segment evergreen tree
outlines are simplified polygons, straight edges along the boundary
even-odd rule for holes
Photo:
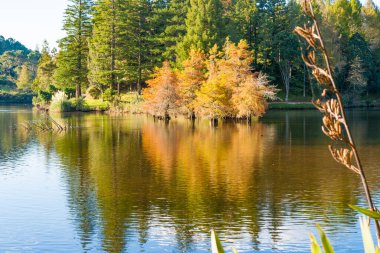
[[[62,87],[75,87],[76,91],[76,97],[80,98],[82,89],[88,86],[88,61],[87,63],[88,55],[88,40],[91,35],[92,24],[91,23],[91,16],[92,0],[71,0],[65,12],[63,30],[66,32],[67,36],[60,40],[59,46],[61,49],[57,57],[57,68],[55,74],[55,79],[58,85]]]
[[[156,38],[156,42],[160,50],[162,60],[167,60],[171,62],[176,62],[177,60],[176,49],[177,43],[181,41],[186,32],[185,21],[189,3],[189,0],[171,0],[162,8],[155,8],[156,19],[159,19],[159,22],[154,22],[156,27],[159,26],[159,31]]]
[[[128,51],[130,49],[128,44],[131,38],[128,28],[129,22],[128,18],[130,3],[129,1],[115,0],[99,0],[94,8],[93,27],[93,31],[89,47],[89,80],[91,84],[96,86],[103,90],[108,86],[112,91],[118,85],[119,81],[126,78],[127,72],[127,65],[126,63]]]
[[[54,49],[50,51],[47,41],[44,41],[43,48],[42,47],[41,57],[39,61],[36,77],[33,83],[32,88],[34,91],[46,91],[49,89],[50,85],[54,85],[53,76],[54,72],[56,68],[56,66],[54,58]]]
[[[155,49],[156,44],[154,41],[155,29],[159,29],[154,27],[152,20],[153,11],[151,2],[147,0],[131,0],[130,7],[131,9],[129,14],[128,25],[129,23],[128,29],[131,33],[129,39],[130,45],[130,49],[127,56],[129,75],[128,79],[136,82],[137,92],[141,95],[142,86],[143,82],[147,79],[151,72],[158,63],[157,55],[162,51]]]
[[[223,8],[220,0],[190,0],[190,4],[187,15],[186,22],[186,34],[183,39],[183,41],[178,44],[177,52],[179,60],[183,60],[187,58],[190,49],[194,49],[205,53],[215,44],[221,44],[222,39],[220,35],[221,33],[221,20]]]
[[[16,85],[17,83],[17,88],[21,90],[27,90],[31,88],[32,80],[31,74],[29,68],[28,70],[28,66],[25,62],[22,66],[18,79]]]

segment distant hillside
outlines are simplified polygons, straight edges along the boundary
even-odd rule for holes
[[[24,46],[24,45],[17,41],[11,38],[7,39],[0,35],[0,55],[7,51],[15,51],[20,50],[27,54],[31,52],[32,51]]]

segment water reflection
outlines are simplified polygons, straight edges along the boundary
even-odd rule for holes
[[[209,250],[208,232],[211,227],[215,228],[227,244],[233,243],[243,252],[258,250],[266,252],[281,251],[308,251],[308,234],[316,222],[322,223],[337,241],[342,240],[337,246],[343,253],[348,247],[342,239],[356,232],[356,219],[353,212],[348,209],[346,204],[362,202],[360,181],[347,170],[338,167],[331,158],[326,148],[327,140],[320,134],[320,115],[312,111],[297,112],[272,112],[261,122],[248,126],[244,124],[224,124],[218,128],[210,128],[207,122],[199,121],[194,125],[186,121],[176,120],[167,125],[144,116],[130,116],[120,117],[90,114],[76,114],[56,116],[60,122],[71,126],[67,133],[54,134],[38,133],[35,137],[48,153],[53,152],[60,160],[55,169],[62,171],[62,179],[66,184],[67,204],[83,251],[130,252],[205,252]],[[375,125],[380,124],[375,116],[379,112],[355,112],[349,116],[355,120],[354,131],[367,154],[379,149],[368,132]],[[10,134],[0,130],[1,138],[8,141],[1,143],[1,154],[26,144],[31,136],[17,131]],[[8,125],[25,120],[22,113],[11,116],[0,112],[0,128],[5,129]],[[369,168],[374,168],[380,159],[366,154],[364,159]],[[380,180],[377,170],[373,169],[369,172],[373,185]],[[361,249],[360,237],[354,234],[355,242],[351,249]]]

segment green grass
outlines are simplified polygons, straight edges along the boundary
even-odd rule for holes
[[[82,108],[77,108],[81,111],[107,111],[110,107],[110,106],[109,102],[99,100],[91,99],[84,99],[84,104]]]
[[[143,97],[135,92],[130,92],[122,94],[121,94],[117,101],[110,109],[111,112],[120,113],[128,113],[137,114],[142,113],[142,109],[141,106],[143,101]]]
[[[53,102],[50,105],[50,111],[55,112],[76,112],[74,111],[82,112],[101,111],[105,111],[109,110],[110,106],[111,105],[107,102],[99,100],[89,99],[77,99],[73,98],[73,99],[63,101]]]

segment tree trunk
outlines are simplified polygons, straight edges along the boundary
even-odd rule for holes
[[[115,0],[112,0],[112,7],[113,15],[111,37],[111,80],[110,89],[112,90],[115,85],[115,57],[116,41],[116,37],[115,39],[116,33],[115,23],[116,21],[116,13]]]
[[[280,59],[279,62],[280,70],[283,82],[284,82],[286,95],[285,97],[285,101],[287,102],[289,98],[290,82],[291,77],[292,73],[291,68],[289,61],[283,60]]]
[[[210,125],[213,127],[217,127],[218,125],[218,119],[217,118],[214,118],[210,119]]]
[[[304,65],[304,73],[303,88],[303,97],[306,97],[306,82],[307,68],[305,63]]]
[[[78,82],[76,85],[76,97],[78,100],[81,96],[81,86]]]

